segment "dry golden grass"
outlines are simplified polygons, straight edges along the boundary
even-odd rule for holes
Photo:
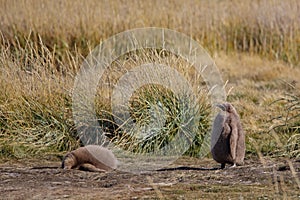
[[[261,151],[266,154],[274,154],[279,147],[276,142],[268,132],[270,127],[277,123],[281,123],[277,117],[286,114],[285,102],[271,103],[288,94],[299,95],[300,85],[299,81],[300,73],[299,65],[300,59],[300,2],[296,0],[244,1],[208,1],[157,1],[100,1],[94,0],[82,1],[76,0],[56,1],[36,0],[18,1],[0,0],[0,84],[1,88],[0,101],[0,143],[2,155],[22,157],[29,152],[55,152],[70,149],[79,144],[74,137],[74,124],[71,111],[71,97],[74,78],[84,57],[97,45],[102,41],[115,34],[132,28],[153,26],[173,29],[191,36],[210,52],[220,69],[224,80],[229,80],[226,88],[229,94],[227,99],[236,106],[241,115],[248,136],[247,140],[256,139]],[[287,143],[292,133],[287,138],[284,131],[277,130]],[[254,147],[248,141],[248,152],[255,152]]]
[[[0,75],[1,77],[0,82],[2,90],[0,96],[1,105],[0,110],[1,132],[0,139],[2,155],[7,156],[14,155],[18,157],[23,157],[29,150],[32,154],[39,152],[46,152],[53,148],[58,150],[71,149],[76,143],[72,137],[73,131],[72,132],[73,123],[71,119],[71,90],[73,82],[73,76],[64,71],[68,68],[61,70],[57,64],[62,64],[57,62],[50,51],[44,45],[41,50],[36,48],[29,43],[25,48],[18,46],[13,47],[8,44],[0,47],[1,52],[0,61],[1,68]]]
[[[136,0],[126,1],[105,1],[89,0],[84,2],[79,0],[58,2],[42,0],[15,1],[1,0],[0,16],[1,20],[0,24],[2,33],[13,42],[16,37],[22,38],[28,36],[30,32],[34,33],[31,37],[36,40],[36,34],[41,35],[44,43],[52,48],[54,44],[60,49],[72,48],[76,46],[86,49],[89,44],[93,46],[100,41],[117,33],[133,28],[151,26],[169,28],[179,31],[191,36],[212,52],[217,50],[256,53],[264,57],[283,60],[288,63],[299,65],[300,22],[299,10],[300,2],[295,0],[282,1],[278,0],[262,1],[257,0],[253,1],[249,0],[243,1],[236,0],[230,1],[207,0],[197,1],[170,0],[166,1],[140,1]]]

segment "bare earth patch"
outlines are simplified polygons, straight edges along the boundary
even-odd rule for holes
[[[36,160],[18,161],[2,161],[0,165],[0,187],[1,199],[210,199],[218,197],[224,199],[264,199],[283,198],[300,199],[300,194],[299,182],[300,176],[300,162],[295,160],[290,161],[296,173],[293,174],[289,164],[283,159],[265,159],[264,165],[258,160],[254,158],[245,160],[247,165],[235,168],[227,168],[223,170],[218,169],[219,165],[211,159],[198,160],[198,159],[185,157],[178,160],[173,165],[159,171],[146,171],[139,174],[134,174],[118,171],[103,173],[90,172],[75,170],[61,170],[59,161],[40,161]]]

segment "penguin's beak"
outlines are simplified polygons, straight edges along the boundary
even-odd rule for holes
[[[223,111],[225,111],[225,107],[224,104],[217,104],[216,107],[218,107]]]

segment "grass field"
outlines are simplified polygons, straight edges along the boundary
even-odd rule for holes
[[[242,1],[207,1],[100,1],[93,0],[83,1],[76,0],[56,1],[37,0],[17,1],[0,0],[0,77],[0,144],[1,156],[20,158],[31,156],[50,154],[59,155],[79,145],[72,115],[72,91],[75,77],[85,56],[102,41],[115,34],[129,29],[153,26],[174,29],[190,36],[201,44],[209,52],[219,68],[223,78],[227,83],[225,87],[228,94],[228,101],[235,105],[241,116],[247,135],[247,156],[256,155],[300,157],[299,143],[300,139],[300,106],[300,82],[300,4],[298,0]],[[99,112],[105,110],[109,113],[109,105],[105,100],[99,103]],[[142,109],[147,106],[147,102],[139,102],[141,114],[136,115],[138,120],[144,114]],[[128,143],[127,138],[122,138],[123,144]],[[104,116],[107,122],[112,116]],[[153,58],[160,59],[155,53]],[[206,126],[207,120],[201,123]],[[174,107],[173,101],[169,105]]]

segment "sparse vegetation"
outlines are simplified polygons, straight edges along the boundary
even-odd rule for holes
[[[283,103],[286,110],[286,112],[282,115],[278,116],[278,122],[272,127],[271,132],[272,130],[274,135],[279,134],[280,136],[280,141],[281,141],[279,145],[280,147],[277,151],[281,155],[291,157],[300,157],[300,145],[299,147],[300,141],[300,97],[296,95],[288,95],[276,101]]]
[[[191,36],[212,54],[220,69],[224,79],[230,81],[226,88],[229,92],[228,100],[234,104],[241,115],[247,134],[247,147],[248,155],[255,154],[256,150],[251,142],[254,138],[257,142],[258,148],[265,155],[274,155],[278,149],[276,141],[268,131],[274,123],[273,117],[285,114],[290,117],[280,129],[275,129],[279,135],[286,138],[286,154],[293,157],[299,157],[299,98],[297,93],[299,89],[300,37],[300,2],[295,0],[281,1],[277,0],[267,1],[173,1],[98,1],[94,0],[84,1],[40,1],[30,0],[21,2],[17,1],[0,0],[0,6],[0,87],[0,146],[1,156],[21,157],[47,153],[59,154],[63,151],[69,150],[79,145],[72,116],[72,89],[75,77],[85,56],[102,41],[115,34],[132,28],[152,26],[174,29]],[[170,133],[176,129],[176,112],[199,113],[199,129],[205,132],[208,128],[209,105],[205,99],[200,99],[201,105],[198,111],[182,110],[172,95],[163,88],[146,89],[141,90],[137,98],[132,100],[132,114],[140,124],[147,124],[150,114],[149,105],[155,104],[155,97],[162,98],[161,92],[167,95],[160,101],[167,107],[172,108],[167,111],[171,121],[165,124],[163,134]],[[111,130],[119,130],[112,122],[113,117],[106,99],[99,99],[97,110],[102,125]],[[133,143],[128,146],[128,138],[117,132],[111,137],[127,148],[137,149],[150,143]],[[287,104],[282,103],[270,104],[288,92],[294,97],[294,101],[287,100]],[[202,138],[201,132],[189,151],[189,155],[197,155],[197,144]],[[184,63],[178,71],[185,73],[185,77],[193,77],[193,73],[185,70]],[[152,59],[164,62],[157,54],[152,54]],[[146,62],[144,57],[139,61],[131,60],[131,66],[139,62]],[[116,80],[123,72],[115,70]],[[196,77],[194,85],[200,84],[200,78]],[[176,63],[178,59],[171,56],[172,62]],[[148,150],[157,147],[149,145]]]

